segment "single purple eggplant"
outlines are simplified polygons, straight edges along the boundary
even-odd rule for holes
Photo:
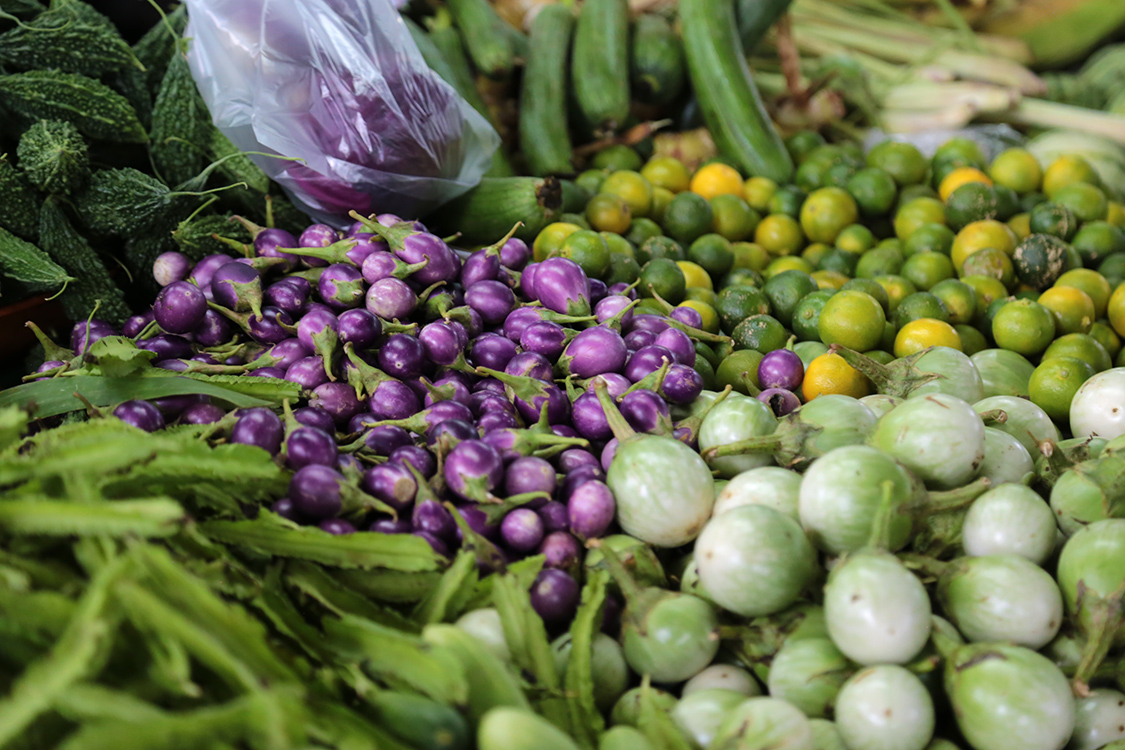
[[[300,424],[320,430],[329,434],[333,434],[335,430],[335,423],[331,415],[326,411],[318,407],[311,406],[298,409],[293,412],[294,419]]]
[[[666,364],[675,364],[675,355],[664,347],[653,344],[638,350],[631,355],[625,365],[624,373],[633,383],[637,383],[649,375],[657,371]]]
[[[138,400],[133,400],[122,403],[113,410],[114,416],[127,424],[147,432],[154,432],[164,428],[165,420],[158,407],[148,401]]]
[[[153,277],[160,286],[165,287],[173,283],[185,280],[189,275],[192,269],[191,260],[184,254],[177,251],[169,251],[159,255],[153,263]]]
[[[298,384],[302,389],[310,391],[324,384],[329,382],[323,360],[320,356],[309,356],[298,360],[289,366],[286,371],[284,377],[288,381]]]
[[[334,466],[338,458],[338,451],[334,436],[334,429],[331,433],[310,427],[301,427],[290,432],[285,440],[286,452],[286,463],[289,468],[296,470],[309,465]]]
[[[291,337],[272,346],[268,351],[269,355],[276,359],[273,366],[286,369],[297,361],[311,355],[311,351],[297,338]]]
[[[791,413],[800,407],[801,403],[798,397],[789,389],[773,387],[763,390],[755,397],[769,406],[777,418]]]
[[[520,277],[519,291],[524,300],[529,301],[534,301],[538,299],[536,292],[535,280],[541,263],[529,263],[523,270]]]
[[[703,389],[703,380],[701,375],[691,367],[683,364],[674,364],[669,367],[659,391],[670,404],[689,404],[699,396]]]
[[[256,256],[262,258],[280,259],[284,262],[278,269],[286,272],[295,269],[298,264],[298,258],[293,256],[282,253],[279,249],[292,247],[297,243],[297,239],[288,231],[275,228],[265,228],[255,234],[252,244]]]
[[[541,429],[540,424],[530,429],[506,429],[490,431],[481,439],[499,453],[505,462],[511,462],[523,456],[528,456],[540,451],[562,451],[569,447],[589,445],[587,441],[579,437],[562,437]]]
[[[466,258],[461,269],[460,279],[462,287],[466,289],[481,281],[494,281],[498,278],[501,267],[501,260],[498,253],[489,252],[486,248],[473,253]]]
[[[355,533],[356,529],[351,523],[343,519],[337,518],[332,518],[321,521],[318,525],[319,529],[333,535],[345,535]]]
[[[374,393],[369,397],[368,404],[372,413],[385,420],[405,419],[418,411],[422,408],[421,399],[404,383],[391,379],[380,383]]]
[[[469,355],[470,362],[475,366],[502,371],[518,351],[516,344],[506,337],[495,334],[482,334],[472,343]]]
[[[245,264],[235,261],[226,264],[215,271],[210,284],[215,303],[234,312],[251,312],[255,315],[260,315],[263,297],[260,272]]]
[[[427,260],[427,265],[414,274],[414,278],[421,284],[429,285],[439,281],[455,281],[460,270],[460,262],[457,256],[441,238],[426,232],[416,230],[413,223],[399,222],[387,228],[376,222],[364,219],[353,212],[353,217],[363,221],[366,228],[384,239],[392,252],[403,261],[409,263],[417,263]]]
[[[576,611],[580,593],[580,588],[576,581],[566,572],[555,568],[541,570],[531,588],[530,597],[532,607],[543,620],[550,625],[566,623],[572,619]]]
[[[535,511],[524,508],[516,508],[507,514],[502,521],[500,529],[502,541],[510,548],[518,552],[525,553],[530,552],[538,547],[543,538],[545,533],[542,520]]]
[[[546,534],[536,553],[543,555],[545,568],[552,569],[568,570],[576,566],[579,561],[582,549],[573,535],[565,530],[556,530]]]
[[[371,524],[369,531],[377,533],[392,534],[409,534],[413,532],[413,526],[409,519],[397,519],[386,518],[375,521]]]
[[[532,378],[546,382],[550,382],[553,377],[553,369],[550,361],[543,354],[532,351],[524,351],[512,358],[504,368],[504,372],[508,375]]]
[[[618,316],[622,326],[627,327],[633,316],[633,301],[623,295],[606,295],[594,306],[594,315],[599,323],[603,323]]]
[[[413,466],[425,479],[431,478],[435,473],[437,468],[436,459],[430,451],[414,445],[407,445],[395,449],[388,457],[390,462]]]
[[[363,477],[362,484],[363,489],[374,497],[398,511],[402,511],[413,505],[417,491],[417,484],[411,472],[399,463],[385,463],[368,469]]]
[[[617,331],[607,327],[597,326],[583,331],[576,336],[567,347],[559,363],[564,372],[583,378],[588,378],[605,373],[618,372],[625,366],[628,356],[625,341]]]
[[[319,278],[317,284],[318,293],[325,303],[336,310],[345,310],[357,307],[363,303],[366,291],[364,280],[359,270],[351,265],[338,263],[327,266]]]
[[[365,309],[352,309],[341,313],[338,317],[338,338],[341,342],[350,343],[358,350],[364,350],[374,347],[382,333],[382,324],[379,318]]]
[[[668,406],[662,397],[653,391],[642,389],[627,393],[620,403],[619,410],[631,427],[638,432],[666,434],[670,432],[672,428]]]
[[[486,503],[491,492],[499,486],[504,477],[504,466],[500,454],[487,443],[481,440],[466,440],[457,445],[446,458],[444,466],[444,478],[450,490],[463,499]]]
[[[192,270],[190,275],[187,280],[195,284],[202,289],[210,286],[215,272],[222,266],[233,261],[233,258],[224,254],[214,254],[206,256],[196,263]]]
[[[574,402],[572,406],[571,422],[579,434],[591,441],[601,441],[613,436],[608,420],[596,395],[591,390],[579,396]]]
[[[363,404],[357,397],[353,387],[345,383],[338,383],[328,382],[317,386],[313,391],[308,404],[324,409],[331,415],[338,428],[346,426],[351,417],[363,410]]]
[[[485,390],[472,393],[468,403],[475,417],[480,417],[489,412],[498,411],[510,414],[514,416],[516,412],[514,405],[503,395],[490,390]]]
[[[678,363],[693,367],[696,355],[693,341],[686,333],[674,328],[668,328],[657,335],[655,345],[662,346],[672,352]]]
[[[263,300],[265,304],[277,307],[288,313],[292,316],[299,317],[307,311],[311,286],[308,281],[300,277],[287,277],[266,287],[263,292]]]
[[[269,306],[262,308],[261,316],[249,316],[247,323],[247,332],[252,339],[260,343],[269,344],[279,343],[290,337],[293,326],[292,318],[286,313],[278,308]]]
[[[569,527],[568,511],[565,504],[554,500],[545,502],[542,506],[535,509],[543,521],[545,532],[548,534],[558,531],[566,531]]]
[[[608,295],[608,288],[604,281],[594,278],[588,280],[589,293],[591,305],[594,306]]]
[[[129,317],[123,325],[121,334],[129,338],[134,338],[140,335],[145,329],[151,323],[156,319],[153,311],[150,309],[142,313]]]
[[[301,343],[321,357],[324,364],[325,373],[329,380],[335,379],[330,367],[337,348],[339,324],[338,317],[331,310],[324,306],[318,306],[309,310],[297,323],[297,336]]]
[[[565,475],[582,466],[589,465],[595,466],[599,465],[597,457],[589,451],[581,448],[569,448],[559,454],[557,461],[558,469]]]
[[[506,394],[506,386],[500,381],[494,378],[488,378],[486,377],[479,380],[473,387],[474,392],[492,391],[503,396]]]
[[[536,271],[534,284],[537,298],[547,309],[573,316],[588,316],[591,312],[590,295],[586,274],[578,264],[566,258],[554,257],[546,260],[539,265]]]
[[[206,403],[198,403],[185,409],[179,416],[179,422],[183,424],[203,425],[216,423],[225,416],[224,410],[214,404]]]
[[[456,511],[466,522],[473,531],[491,541],[499,541],[499,523],[489,523],[488,516],[476,503],[464,503],[456,507]],[[461,532],[458,528],[458,540],[461,541]]]
[[[201,322],[196,327],[193,332],[196,342],[200,345],[206,347],[218,347],[230,343],[236,335],[236,327],[224,316],[212,309],[206,309]]]
[[[304,517],[317,521],[335,517],[342,511],[343,505],[341,487],[346,481],[344,476],[334,469],[326,466],[314,464],[303,467],[295,472],[290,481],[289,488],[289,496],[297,513]]]
[[[514,414],[508,412],[498,411],[493,411],[481,415],[476,421],[477,428],[482,436],[486,436],[492,432],[518,428],[520,423]]]
[[[605,473],[600,465],[586,466],[574,470],[566,475],[559,489],[559,498],[569,503],[570,496],[581,486],[585,483],[591,481],[603,481],[605,477]]]
[[[542,309],[534,307],[521,307],[514,310],[505,318],[502,329],[503,335],[514,342],[519,343],[525,330],[531,325],[543,321]]]
[[[295,244],[300,247],[307,248],[322,248],[333,244],[338,241],[339,235],[332,227],[322,224],[315,224],[309,226],[303,231]],[[323,267],[328,265],[328,261],[307,255],[301,256],[301,260],[307,267]]]
[[[636,292],[635,285],[631,285],[624,282],[618,282],[608,287],[607,292],[608,295],[623,295],[627,297],[631,300],[637,300],[638,296]]]
[[[759,364],[757,374],[762,389],[779,388],[791,391],[796,390],[801,384],[804,374],[804,365],[799,356],[791,350],[785,349],[777,349],[766,354]]]
[[[504,242],[500,249],[500,261],[503,266],[514,271],[520,271],[524,269],[532,257],[531,251],[523,240],[515,237],[511,237]]]
[[[465,330],[459,323],[440,320],[428,324],[419,331],[418,339],[422,344],[427,359],[436,364],[446,366],[454,364],[462,353],[465,343],[461,340]]]
[[[70,339],[70,348],[78,354],[84,354],[94,342],[100,339],[117,333],[113,326],[106,322],[98,319],[91,319],[87,321],[80,321],[72,327]]]
[[[492,326],[501,324],[516,305],[516,300],[512,291],[501,282],[493,280],[482,280],[465,289],[465,301],[467,305],[478,312],[486,325]]]
[[[421,530],[416,530],[410,533],[425,540],[437,554],[448,557],[450,554],[449,544],[440,538],[427,531]]]
[[[544,492],[549,495],[553,494],[556,486],[556,475],[554,467],[544,459],[532,456],[521,456],[510,463],[505,472],[505,490],[509,496],[533,492]]]
[[[470,406],[472,394],[468,387],[459,379],[447,375],[427,387],[427,393],[423,400],[423,405],[428,408],[439,401],[446,400],[453,401]]]
[[[473,423],[454,419],[448,419],[434,426],[426,432],[426,442],[428,447],[440,455],[446,455],[462,441],[473,439],[479,439],[479,435]]]
[[[400,378],[413,378],[421,374],[426,362],[426,353],[423,345],[417,338],[404,334],[393,334],[386,339],[379,351],[378,356],[379,367],[390,376]]]
[[[668,319],[660,315],[649,313],[635,314],[630,323],[629,331],[638,330],[647,330],[657,335],[671,326]]]
[[[654,344],[658,334],[652,332],[647,330],[634,330],[626,334],[624,338],[628,351],[632,353],[640,349]]]
[[[687,326],[697,329],[702,329],[703,323],[700,313],[695,309],[688,307],[676,307],[670,312],[669,317]]]
[[[450,512],[438,501],[431,499],[416,501],[411,518],[414,530],[427,532],[444,541],[449,541],[455,538],[456,530],[456,525]]]
[[[270,511],[285,519],[298,523],[302,520],[291,499],[286,497],[275,501],[270,507]]]
[[[615,499],[611,490],[603,481],[593,480],[581,484],[571,495],[567,502],[569,524],[570,530],[580,538],[585,539],[599,538],[605,534],[614,520],[616,509]]]
[[[412,445],[413,443],[410,433],[400,427],[392,425],[378,425],[367,430],[364,435],[364,440],[366,447],[377,455],[384,456],[389,456],[398,448]]]
[[[231,433],[230,442],[249,445],[254,445],[265,450],[271,455],[275,455],[279,452],[284,432],[282,423],[279,417],[267,408],[259,407],[244,410],[240,412]]]
[[[571,413],[570,401],[562,390],[553,384],[544,384],[542,387],[545,394],[536,396],[529,401],[517,397],[514,402],[521,417],[528,423],[536,421],[546,406],[548,424],[561,424],[567,422]]]
[[[409,278],[416,272],[428,266],[428,259],[418,263],[405,263],[389,251],[377,249],[365,258],[361,268],[361,272],[364,278],[369,284],[373,284],[382,279],[391,278],[402,280]]]
[[[520,337],[519,342],[521,347],[527,352],[532,352],[538,354],[551,361],[557,360],[564,350],[568,337],[566,329],[556,323],[548,321],[538,321],[526,327]]]
[[[150,338],[137,341],[137,347],[155,353],[154,363],[170,359],[186,359],[192,356],[192,346],[189,340],[180,336],[171,334],[159,334]]]
[[[388,277],[374,282],[367,290],[365,300],[366,309],[384,320],[397,320],[407,318],[416,308],[418,304],[418,296],[410,286],[405,282],[392,277]]]

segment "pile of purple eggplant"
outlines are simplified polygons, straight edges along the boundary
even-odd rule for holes
[[[280,413],[259,407],[229,413],[202,396],[124,402],[113,413],[148,432],[173,424],[220,425],[216,438],[262,447],[293,472],[287,496],[272,503],[275,514],[337,534],[365,532],[418,535],[444,556],[453,554],[463,535],[445,501],[451,501],[468,526],[494,543],[508,560],[541,553],[547,562],[531,593],[534,606],[549,623],[569,620],[580,591],[571,573],[582,560],[587,539],[602,537],[614,529],[615,499],[605,479],[617,442],[594,384],[599,378],[633,431],[675,437],[694,446],[699,418],[674,425],[669,409],[691,404],[702,391],[693,336],[704,336],[698,313],[688,308],[670,309],[668,316],[634,313],[635,291],[623,284],[608,288],[568,259],[556,256],[535,264],[526,243],[511,236],[465,255],[419,224],[388,215],[365,218],[353,213],[356,222],[343,234],[326,225],[311,225],[298,237],[279,229],[252,227],[253,244],[239,247],[241,256],[211,255],[194,262],[177,252],[158,258],[153,273],[163,287],[149,312],[131,318],[120,332],[96,319],[76,326],[71,346],[80,354],[101,337],[120,333],[152,353],[155,366],[174,371],[286,379],[300,386],[308,401]]]

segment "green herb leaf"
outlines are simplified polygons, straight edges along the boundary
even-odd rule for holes
[[[90,683],[70,685],[55,701],[54,708],[65,717],[76,722],[104,720],[109,719],[135,723],[158,719],[165,714],[161,709],[129,693]]]
[[[16,442],[26,431],[28,423],[28,415],[26,411],[14,406],[10,406],[0,410],[0,453]]]
[[[476,557],[472,551],[462,550],[458,554],[453,563],[445,572],[437,586],[419,603],[412,614],[412,618],[423,625],[448,621],[456,617],[460,612],[464,604],[471,596],[479,580]]]
[[[289,563],[286,568],[286,581],[297,590],[311,597],[337,615],[352,615],[368,619],[379,624],[408,632],[420,632],[420,627],[394,610],[381,607],[331,576],[321,567],[313,563],[295,561]]]
[[[66,502],[42,498],[29,500],[0,501],[0,527],[14,534],[31,534],[65,536],[126,536],[161,537],[175,534],[184,515],[181,505],[168,498],[159,498],[124,500],[107,503]]]
[[[582,592],[582,601],[570,629],[571,645],[565,676],[565,684],[571,733],[581,746],[592,749],[597,747],[599,737],[605,727],[604,719],[595,704],[593,668],[592,663],[594,638],[600,630],[609,577],[605,571],[592,571]]]
[[[667,711],[656,702],[655,693],[650,684],[648,676],[643,679],[640,700],[640,709],[638,723],[638,728],[651,742],[654,750],[692,750],[692,746],[681,731],[675,724]]]
[[[440,582],[441,574],[436,572],[414,572],[383,569],[365,570],[343,569],[334,572],[335,577],[349,587],[371,598],[394,603],[411,603],[421,601]]]
[[[112,378],[123,378],[148,367],[155,356],[155,352],[139,349],[131,339],[121,336],[107,336],[96,341],[90,347],[86,356],[87,360],[95,363],[103,375]]]
[[[0,227],[0,275],[29,284],[32,291],[39,292],[57,289],[69,280],[73,280],[62,267],[57,264],[45,253],[34,245],[19,238]]]

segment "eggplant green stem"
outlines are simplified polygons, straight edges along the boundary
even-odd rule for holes
[[[594,391],[604,412],[611,430],[620,444],[637,434],[621,414],[609,393],[607,385],[603,378],[595,378],[593,385]]]

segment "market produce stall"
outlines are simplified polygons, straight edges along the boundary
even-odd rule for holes
[[[0,748],[315,748],[401,750],[1057,750],[1125,747],[1125,161],[1125,49],[1112,38],[1125,20],[1119,2],[1063,3],[1043,22],[1035,4],[584,0],[580,3],[189,0],[130,45],[104,15],[83,0],[0,0],[0,693]]]

